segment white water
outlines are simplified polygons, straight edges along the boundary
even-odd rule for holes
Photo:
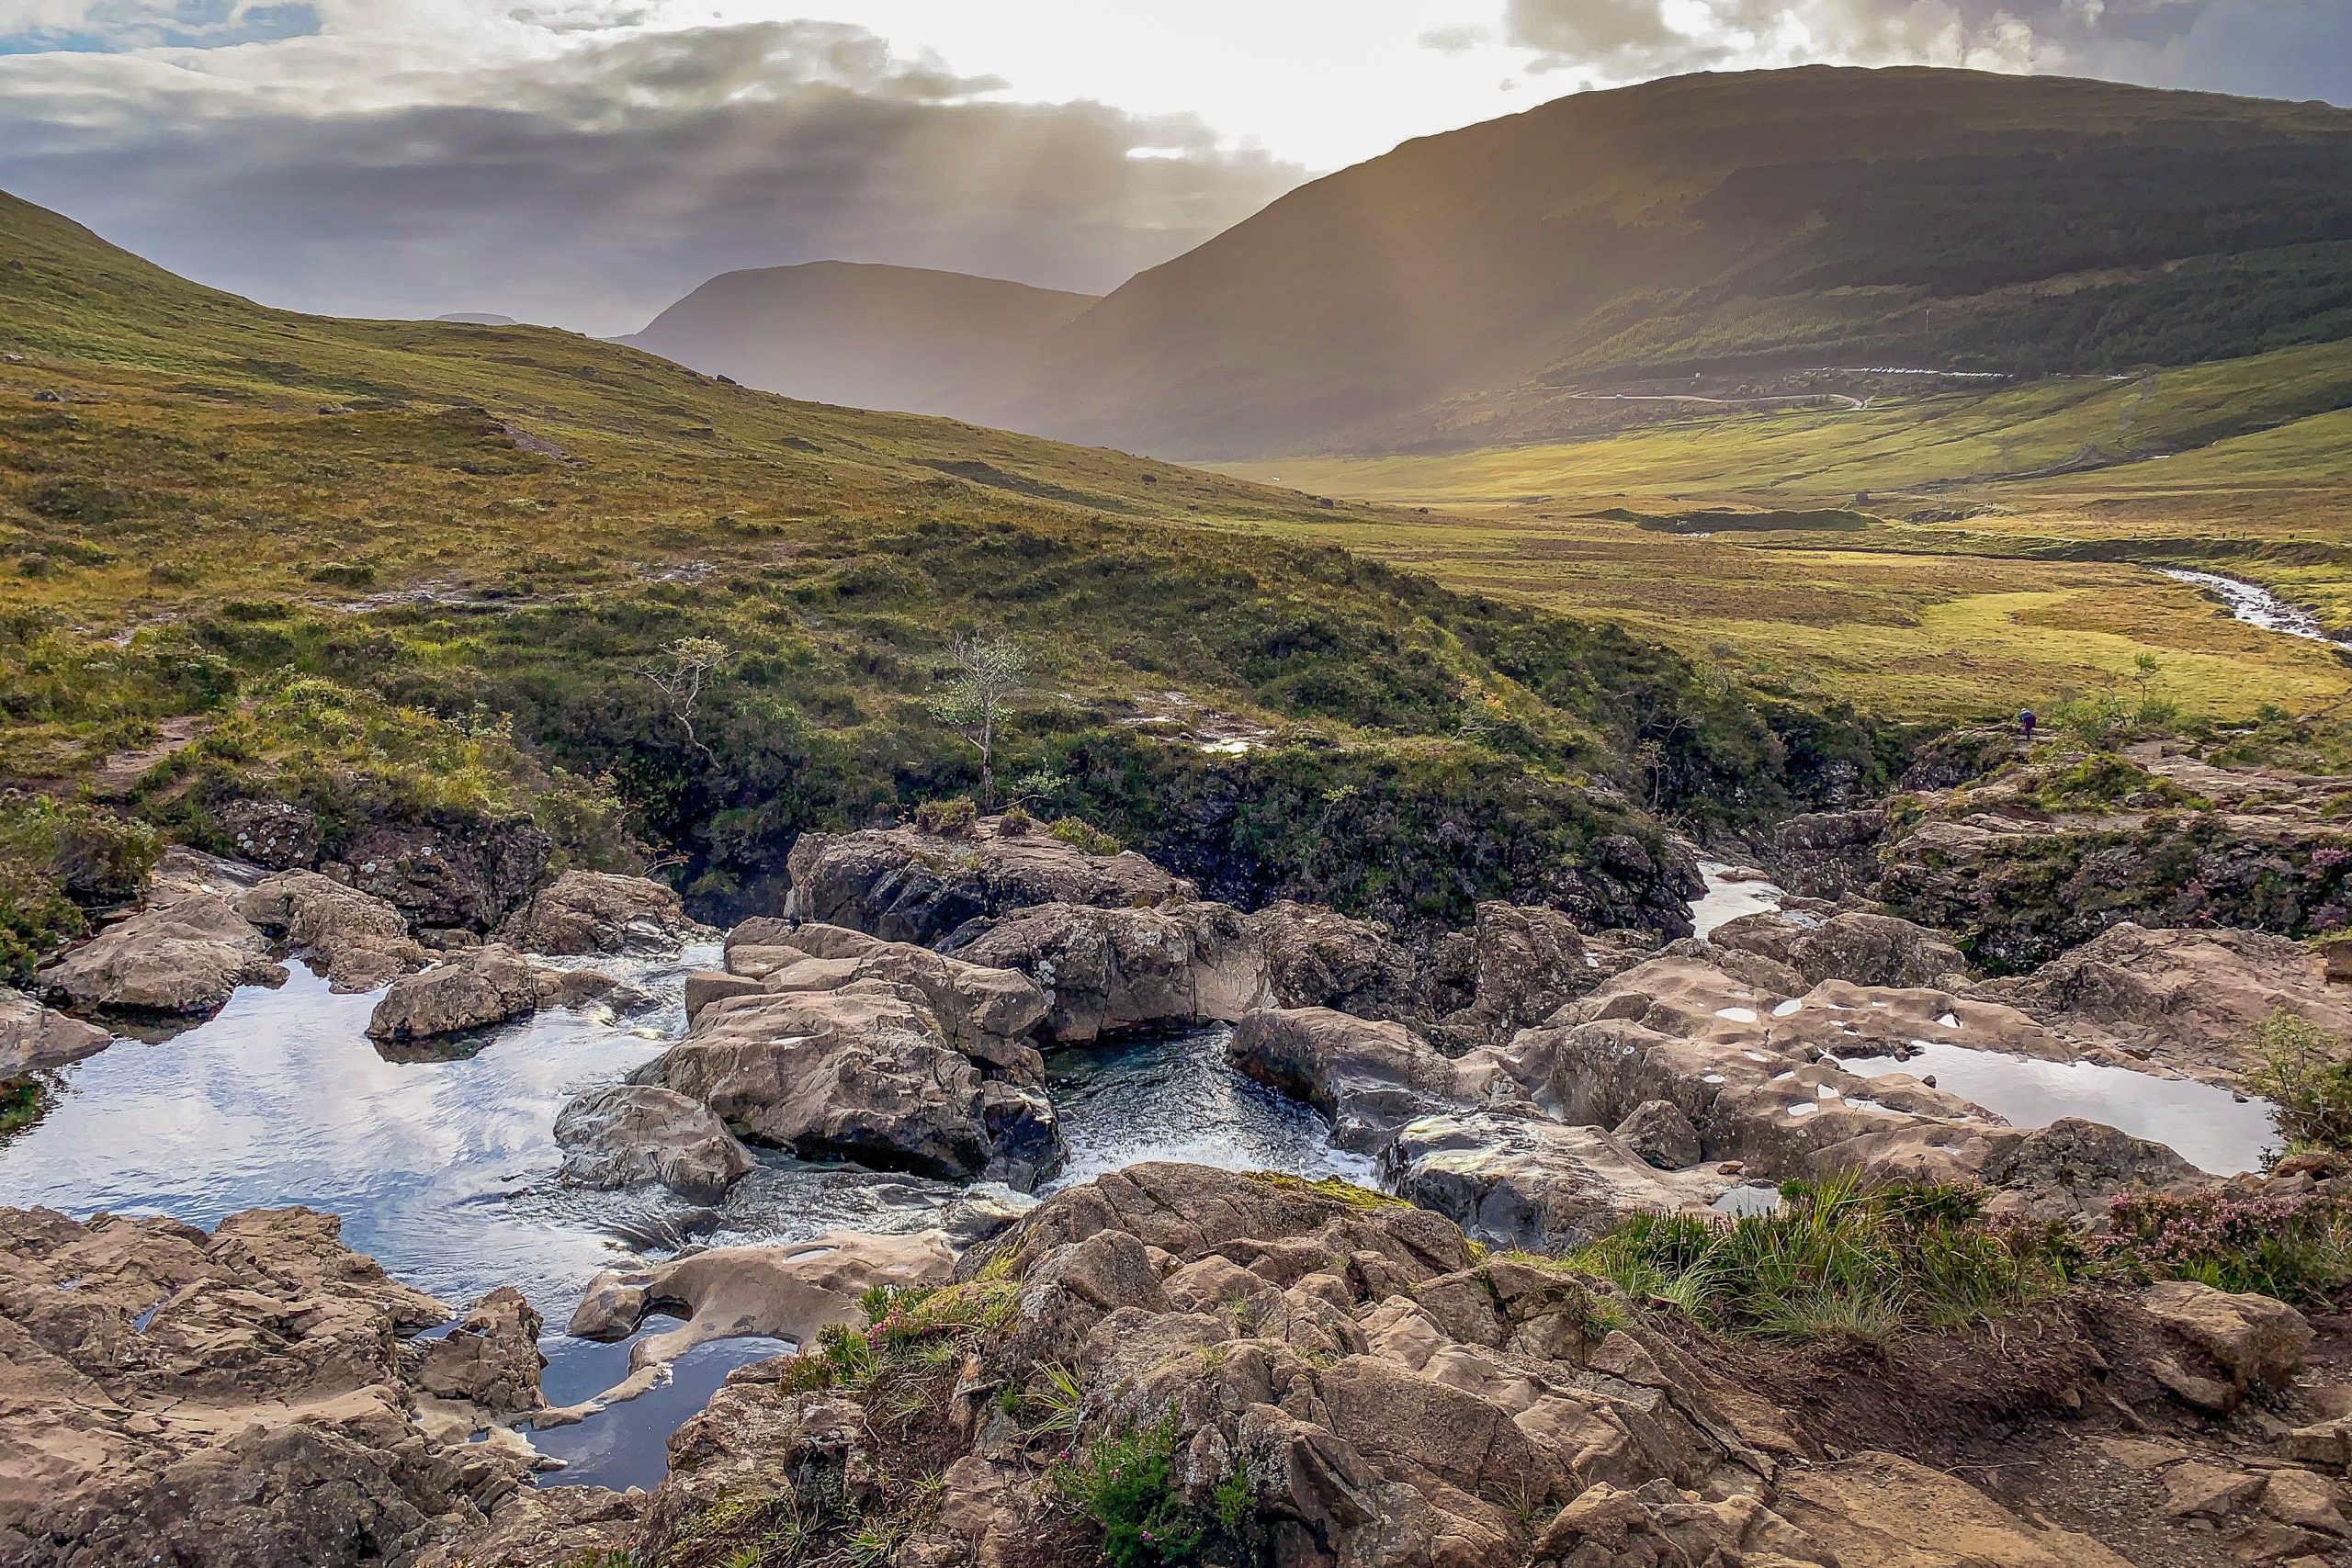
[[[2328,633],[2310,613],[2287,604],[2260,585],[2215,573],[2179,569],[2157,568],[2162,576],[2211,592],[2224,600],[2235,619],[2279,634],[2340,646],[2352,646],[2344,639]]]
[[[1704,894],[1689,907],[1696,935],[1703,938],[1735,919],[1775,908],[1786,895],[1785,890],[1766,880],[1733,880],[1729,874],[1734,868],[1721,863],[1702,860],[1698,864],[1707,886]]]

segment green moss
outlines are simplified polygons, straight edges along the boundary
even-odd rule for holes
[[[1284,1172],[1257,1171],[1248,1173],[1248,1180],[1284,1191],[1336,1200],[1351,1208],[1367,1211],[1409,1209],[1414,1206],[1406,1200],[1367,1189],[1337,1177],[1313,1179]]]

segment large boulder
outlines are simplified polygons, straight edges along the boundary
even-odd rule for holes
[[[1670,1173],[1655,1168],[1619,1138],[1597,1126],[1567,1126],[1537,1112],[1472,1112],[1425,1117],[1404,1125],[1383,1156],[1383,1170],[1397,1194],[1452,1219],[1475,1239],[1495,1246],[1557,1253],[1590,1242],[1633,1214],[1702,1211],[1733,1184],[1719,1176]]]
[[[561,1176],[570,1184],[594,1189],[616,1189],[653,1181],[695,1202],[715,1203],[757,1163],[715,1113],[700,1102],[667,1089],[645,1085],[613,1085],[590,1091],[568,1103],[558,1115],[553,1133],[564,1154]]]
[[[957,949],[957,955],[973,964],[1018,971],[1035,982],[1050,1005],[1042,1033],[1056,1044],[1081,1043],[1118,1030],[1233,1021],[1272,1000],[1265,954],[1253,937],[1248,918],[1221,904],[1184,902],[1150,908],[1108,908],[1058,902],[1023,909],[999,919],[976,940]]]
[[[1364,1019],[1398,1020],[1421,1018],[1426,1008],[1414,953],[1394,941],[1385,924],[1351,919],[1324,908],[1282,900],[1256,912],[1250,920],[1265,957],[1274,1005],[1284,1009],[1326,1008]]]
[[[499,932],[502,940],[526,952],[551,955],[617,954],[673,950],[705,930],[686,915],[680,895],[669,886],[644,877],[568,870],[537,891],[505,920]]]
[[[335,859],[318,867],[329,876],[396,906],[417,926],[490,931],[509,917],[544,880],[553,849],[552,839],[527,816],[494,820],[462,817],[427,823],[375,822],[361,827],[339,846]]]
[[[968,1178],[991,1173],[1027,1186],[1051,1169],[1035,1153],[1057,1148],[1049,1104],[1040,1091],[999,1080],[985,1081],[978,1065],[947,1041],[939,1020],[918,991],[877,980],[851,979],[832,988],[723,998],[704,1007],[689,1034],[635,1077],[705,1103],[740,1134],[814,1158],[835,1158],[942,1178]]]
[[[2154,1062],[2204,1076],[2236,1077],[2257,1064],[2256,1030],[2274,1013],[2286,1010],[2339,1036],[2352,1036],[2352,992],[2327,982],[2325,958],[2304,943],[2260,931],[2222,929],[2154,930],[2125,921],[2026,975],[1981,985],[1967,995],[2020,1009],[2097,1060]]]
[[[1784,820],[1776,827],[1767,859],[1775,882],[1793,895],[1830,899],[1871,895],[1880,878],[1879,847],[1886,829],[1886,814],[1882,807],[1803,815]]]
[[[406,919],[389,903],[309,871],[293,870],[268,877],[237,898],[237,910],[253,925],[324,970],[334,990],[347,992],[369,991],[429,963],[428,953],[410,937]]]
[[[533,1014],[541,1004],[542,975],[514,949],[493,944],[465,950],[435,968],[394,981],[375,1009],[367,1031],[372,1039],[396,1043],[433,1039],[490,1027]]]
[[[56,1068],[96,1054],[111,1043],[112,1036],[104,1030],[51,1010],[33,998],[8,987],[0,986],[0,1084],[30,1073]]]
[[[1047,833],[1004,834],[1001,819],[988,819],[964,837],[947,838],[907,827],[842,834],[804,833],[789,852],[786,915],[799,919],[853,928],[882,938],[926,946],[940,942],[968,921],[1046,903],[1117,908],[1144,908],[1194,896],[1194,886],[1134,852],[1091,854]]]
[[[882,941],[845,928],[813,923],[789,929],[762,921],[750,934],[762,939],[756,945],[730,938],[725,953],[729,972],[774,993],[829,990],[859,979],[907,987],[921,994],[951,1044],[973,1058],[1025,1077],[1036,1077],[1043,1066],[1030,1038],[1047,1017],[1048,1000],[1036,985],[1023,974],[947,956],[907,943]]]
[[[403,1338],[452,1315],[444,1304],[388,1279],[373,1262],[341,1247],[335,1217],[294,1208],[232,1214],[209,1234],[166,1219],[102,1215],[85,1225],[43,1210],[0,1210],[0,1562],[29,1568],[351,1568],[399,1560],[483,1525],[486,1510],[516,1490],[526,1463],[499,1445],[466,1443],[466,1431],[421,1421]]]
[[[1473,996],[1468,1005],[1442,1019],[1443,1031],[1466,1044],[1500,1042],[1519,1029],[1541,1021],[1565,1003],[1593,989],[1604,976],[1577,928],[1559,910],[1488,901],[1478,905],[1470,939]]]
[[[37,976],[41,987],[79,1009],[202,1017],[219,1010],[240,985],[284,983],[287,971],[270,957],[268,939],[223,897],[199,893],[129,917],[44,967]]]
[[[1324,1008],[1253,1010],[1236,1023],[1227,1043],[1227,1057],[1245,1076],[1313,1107],[1333,1123],[1333,1145],[1356,1153],[1375,1153],[1388,1145],[1397,1128],[1415,1118],[1462,1106],[1466,1101],[1459,1067],[1400,1023],[1372,1021]]]
[[[422,1342],[411,1381],[424,1393],[444,1399],[461,1400],[495,1414],[514,1414],[537,1409],[543,1402],[539,1380],[548,1361],[537,1348],[542,1320],[519,1290],[502,1285],[481,1298],[445,1335]]]
[[[2150,1285],[2137,1293],[2138,1305],[2176,1336],[2199,1350],[2223,1372],[2237,1393],[2257,1389],[2282,1392],[2293,1378],[2314,1338],[2314,1331],[2300,1312],[2283,1303],[2260,1294],[2226,1292],[2191,1280],[2168,1280]]]
[[[1785,964],[1808,986],[1837,979],[1862,986],[1962,989],[1973,981],[1965,955],[1947,936],[1895,916],[1847,909],[1819,919],[1770,911],[1742,917],[1714,930],[1708,941],[1715,947],[1761,955]]]

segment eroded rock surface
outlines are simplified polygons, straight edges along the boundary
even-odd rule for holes
[[[362,827],[339,847],[339,858],[317,867],[331,877],[393,904],[419,926],[489,932],[510,916],[544,881],[553,846],[548,835],[527,816],[495,821],[464,818],[426,824],[379,822]]]
[[[270,957],[268,938],[224,898],[213,894],[196,894],[122,919],[42,969],[38,977],[42,987],[84,1010],[117,1010],[200,1018],[218,1010],[240,985],[280,985],[287,971]]]
[[[1002,835],[999,819],[989,819],[966,837],[945,838],[908,827],[842,834],[806,833],[797,840],[787,859],[791,886],[786,913],[799,919],[852,928],[885,939],[928,946],[944,940],[970,920],[1048,903],[1115,908],[1144,908],[1195,896],[1194,886],[1131,852],[1109,856],[1091,854],[1046,833]]]
[[[410,935],[406,919],[391,904],[309,871],[294,870],[270,876],[237,898],[237,910],[256,928],[322,969],[334,991],[365,992],[426,965],[430,956]]]
[[[703,933],[705,929],[687,916],[678,893],[665,885],[642,877],[569,870],[535,892],[505,921],[499,933],[503,941],[526,952],[551,955],[616,954],[671,951]]]
[[[921,994],[951,1044],[978,1060],[1032,1077],[1043,1069],[1031,1038],[1046,1021],[1050,1007],[1046,994],[1025,976],[1003,968],[946,956],[907,943],[882,941],[845,928],[813,923],[792,928],[755,921],[757,942],[729,939],[725,953],[729,974],[758,982],[761,991],[775,993],[827,991],[860,979],[906,987]]]
[[[13,988],[0,985],[0,1084],[32,1072],[53,1069],[96,1054],[113,1042],[108,1032],[49,1009],[33,998]]]
[[[530,1015],[541,1006],[541,973],[511,948],[494,944],[466,950],[433,968],[394,982],[374,1010],[367,1032],[379,1041],[404,1042],[437,1038],[496,1025]]]
[[[1714,947],[1758,954],[1785,965],[1808,986],[1837,979],[1862,986],[1961,989],[1973,980],[1964,954],[1949,937],[1895,916],[1844,909],[1821,919],[1769,911],[1742,917],[1717,929],[1708,939]]]
[[[1380,922],[1353,919],[1325,908],[1282,900],[1256,912],[1250,920],[1265,956],[1273,1005],[1287,1009],[1325,1008],[1369,1020],[1403,1020],[1421,1017],[1426,1010],[1418,959]]]
[[[1600,1127],[1566,1125],[1530,1109],[1427,1116],[1404,1125],[1385,1152],[1382,1168],[1395,1192],[1454,1221],[1474,1239],[1489,1245],[1548,1252],[1561,1252],[1594,1240],[1633,1214],[1702,1211],[1734,1183],[1719,1175],[1671,1172],[1656,1168],[1620,1138]]]
[[[1387,1145],[1399,1127],[1419,1117],[1462,1107],[1476,1094],[1453,1063],[1400,1023],[1371,1021],[1323,1008],[1253,1010],[1237,1023],[1227,1043],[1227,1057],[1245,1076],[1312,1106],[1332,1122],[1334,1145],[1356,1153],[1375,1154]]]
[[[1234,1021],[1272,1001],[1272,988],[1266,958],[1247,917],[1223,905],[1182,901],[1150,908],[1105,908],[1066,902],[1026,908],[997,920],[978,939],[956,949],[958,956],[974,964],[1017,971],[1033,980],[1049,1001],[1042,1033],[1054,1043],[1081,1043],[1118,1030]]]
[[[402,1337],[450,1316],[442,1303],[389,1280],[372,1261],[342,1247],[334,1217],[294,1209],[232,1214],[210,1234],[166,1220],[102,1217],[85,1226],[45,1210],[0,1210],[0,1560],[17,1568],[343,1568],[397,1560],[484,1521],[484,1511],[517,1487],[525,1468],[502,1450],[440,1440],[421,1426],[403,1369]]]

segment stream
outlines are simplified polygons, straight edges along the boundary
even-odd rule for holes
[[[2352,647],[2352,642],[2329,633],[2311,613],[2279,600],[2271,591],[2255,583],[2211,572],[2182,569],[2155,568],[2162,576],[2213,592],[2224,601],[2235,619],[2272,632],[2340,647]]]

